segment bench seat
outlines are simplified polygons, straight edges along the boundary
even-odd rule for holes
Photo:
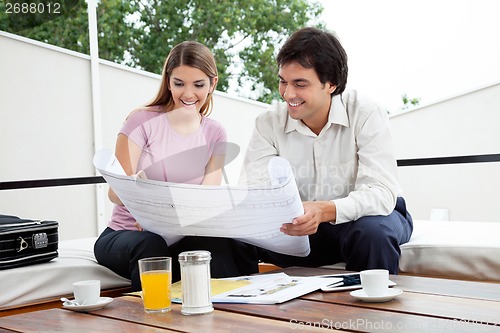
[[[456,279],[500,282],[500,223],[492,222],[431,221],[417,220],[414,223],[414,231],[409,242],[401,246],[400,273],[405,274],[424,276],[442,277]]]
[[[105,267],[98,264],[93,253],[93,247],[96,237],[59,242],[59,257],[49,262],[4,270],[0,270],[0,310],[2,310],[54,301],[63,296],[72,296],[72,283],[79,280],[97,279],[101,281],[101,289],[106,290],[130,286],[130,281],[116,274]]]
[[[401,246],[401,254],[399,268],[399,274],[476,281],[500,282],[500,223],[490,222],[426,221],[416,219],[412,236],[409,242]],[[323,266],[323,268],[338,269],[345,269],[345,263]]]

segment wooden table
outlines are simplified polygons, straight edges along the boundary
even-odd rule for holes
[[[325,332],[334,330],[356,332],[500,332],[500,284],[404,276],[390,276],[405,293],[386,303],[367,303],[354,299],[348,291],[327,293],[315,292],[282,304],[273,305],[215,304],[215,311],[207,315],[185,316],[180,313],[181,305],[174,304],[171,312],[164,314],[148,314],[144,312],[141,298],[128,296],[118,297],[105,308],[88,313],[81,313],[58,308],[13,315],[0,318],[0,332],[197,332],[263,332]],[[301,276],[331,274],[332,270],[300,268],[290,268],[283,271],[290,275]]]

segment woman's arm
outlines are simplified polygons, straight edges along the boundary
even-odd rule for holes
[[[125,135],[120,133],[117,138],[115,150],[115,155],[122,167],[126,174],[130,176],[137,172],[137,167],[141,152],[141,148],[132,141]],[[109,188],[108,195],[110,201],[118,205],[124,205],[121,201],[111,188]]]
[[[225,155],[213,155],[210,159],[205,168],[205,174],[201,184],[204,185],[220,185],[222,178],[222,170],[224,166]]]

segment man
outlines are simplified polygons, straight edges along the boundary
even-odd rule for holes
[[[330,33],[314,28],[304,28],[291,35],[279,52],[277,59],[279,70],[279,90],[284,101],[257,118],[253,135],[246,153],[241,182],[248,184],[261,184],[267,180],[267,165],[272,156],[281,156],[289,161],[295,176],[305,213],[282,226],[280,231],[292,236],[309,235],[311,254],[304,258],[285,255],[258,249],[258,259],[284,267],[296,265],[314,267],[342,262],[346,262],[346,269],[356,271],[375,268],[388,269],[391,274],[397,274],[400,254],[399,245],[408,241],[412,231],[412,219],[405,206],[397,180],[397,165],[393,152],[389,124],[385,110],[376,105],[355,91],[344,92],[347,80],[347,55],[337,38]]]

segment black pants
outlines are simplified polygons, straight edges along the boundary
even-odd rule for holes
[[[95,257],[100,264],[110,269],[121,276],[130,279],[132,291],[137,291],[141,290],[138,260],[142,258],[164,256],[172,257],[172,282],[180,280],[180,268],[178,260],[178,254],[184,251],[195,250],[206,250],[211,252],[211,276],[215,278],[231,277],[256,273],[258,269],[256,264],[245,259],[248,246],[238,241],[227,238],[205,237],[197,237],[191,236],[185,237],[175,244],[168,246],[165,240],[160,236],[152,232],[144,231],[120,230],[116,231],[110,228],[106,228],[96,241],[94,248]]]
[[[412,216],[407,212],[404,198],[398,198],[394,211],[389,216],[367,216],[351,222],[334,225],[327,223],[321,223],[316,233],[309,236],[311,251],[307,257],[299,257],[281,254],[261,249],[260,248],[257,259],[283,267],[297,266],[312,267],[334,264],[340,262],[346,262],[346,270],[358,271],[377,268],[388,269],[391,274],[398,274],[399,258],[401,253],[399,245],[403,244],[409,241],[413,228]]]

